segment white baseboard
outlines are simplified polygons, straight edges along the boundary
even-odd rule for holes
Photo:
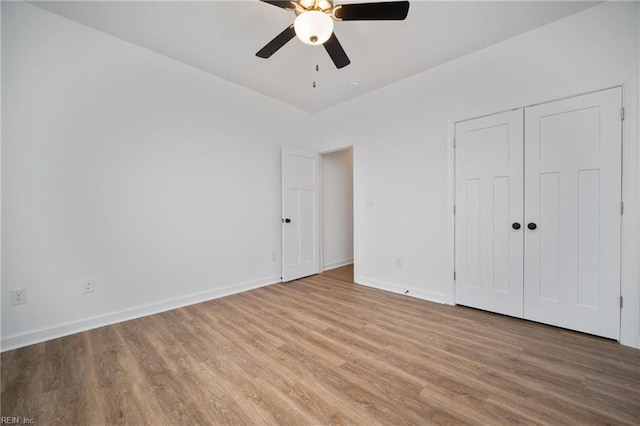
[[[277,276],[230,286],[214,290],[199,293],[120,311],[78,320],[7,336],[2,336],[0,343],[0,352],[3,352],[65,336],[105,326],[186,306],[246,291],[281,282],[281,278]]]
[[[354,263],[354,259],[352,258],[347,258],[349,259],[345,259],[337,261],[327,263],[323,265],[323,271],[325,271],[352,264]]]
[[[362,285],[375,288],[382,290],[405,295],[442,304],[446,304],[446,294],[433,292],[410,287],[406,287],[393,283],[389,283],[364,277],[358,277],[355,282]]]

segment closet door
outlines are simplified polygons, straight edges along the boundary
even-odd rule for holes
[[[523,209],[523,109],[457,123],[455,128],[456,148],[456,218],[455,222],[456,246],[456,270],[455,293],[456,303],[513,316],[523,317],[523,229],[522,225]]]
[[[535,106],[525,109],[525,211],[524,317],[532,320],[615,339],[619,339],[621,164],[621,117],[622,95],[620,87],[608,90]]]

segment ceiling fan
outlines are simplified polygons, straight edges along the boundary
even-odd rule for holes
[[[402,20],[406,19],[409,8],[409,1],[396,1],[369,3],[334,5],[332,0],[285,0],[281,1],[261,0],[263,2],[294,12],[297,16],[293,24],[288,27],[256,53],[256,57],[269,58],[295,36],[308,45],[323,45],[336,67],[340,69],[350,64],[350,60],[333,31],[334,21]]]

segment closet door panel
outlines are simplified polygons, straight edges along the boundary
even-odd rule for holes
[[[515,229],[511,226],[516,223],[522,225],[523,209],[523,178],[522,173],[523,151],[523,110],[518,110],[456,123],[456,303],[513,316],[523,317],[522,267],[523,229]]]
[[[529,319],[615,339],[619,337],[620,255],[621,149],[621,88],[608,90],[525,108],[525,223],[536,225],[535,230],[525,226],[524,269],[524,317]]]

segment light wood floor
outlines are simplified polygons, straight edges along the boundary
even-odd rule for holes
[[[351,266],[290,283],[280,284],[11,351],[2,354],[2,416],[32,417],[39,425],[167,424],[280,424],[303,425],[330,424],[368,425],[433,424],[640,424],[640,352],[607,340],[466,308],[444,306],[353,284]]]

